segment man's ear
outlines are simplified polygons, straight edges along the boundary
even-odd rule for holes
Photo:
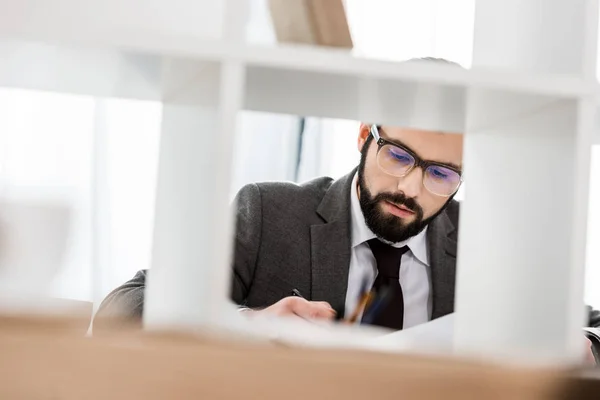
[[[358,141],[357,143],[359,152],[362,152],[363,147],[366,141],[370,134],[370,125],[362,123],[361,122],[359,130]]]

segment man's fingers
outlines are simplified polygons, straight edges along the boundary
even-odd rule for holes
[[[290,302],[291,310],[293,313],[305,319],[332,319],[335,317],[336,313],[330,305],[326,302],[314,302],[308,301],[304,299],[298,298],[294,298],[296,299]]]
[[[336,315],[336,311],[332,308],[330,304],[326,302],[311,302],[311,305],[314,305],[317,310],[317,318],[321,318],[330,319],[334,318]]]
[[[314,301],[309,303],[314,304],[321,306],[325,308],[327,308],[332,311],[335,312],[335,311],[328,302],[322,301]]]

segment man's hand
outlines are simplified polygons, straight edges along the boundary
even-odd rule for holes
[[[334,318],[336,313],[328,302],[316,301],[309,301],[299,297],[291,296],[292,297],[287,297],[264,309],[260,310],[254,310],[248,311],[249,314],[254,315],[294,316],[309,320],[330,320]]]

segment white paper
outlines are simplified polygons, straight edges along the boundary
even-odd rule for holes
[[[285,345],[324,348],[362,349],[387,352],[448,353],[452,351],[454,317],[450,315],[404,330],[395,332],[371,326],[359,325],[346,325],[337,323],[313,322],[294,318],[243,316],[237,313],[236,320],[238,320],[237,329],[243,329],[245,334],[249,337],[257,338]]]
[[[330,322],[309,321],[298,318],[291,318],[260,316],[247,317],[246,333],[254,337],[262,337],[272,342],[286,345],[295,346],[323,348],[368,349],[372,340],[385,336],[388,331],[374,327],[362,327],[358,325],[347,325]]]
[[[371,349],[396,352],[441,353],[452,353],[453,347],[454,325],[454,314],[448,315],[420,325],[415,326],[408,329],[395,332],[373,339],[369,345]]]

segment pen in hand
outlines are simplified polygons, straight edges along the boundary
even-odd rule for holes
[[[247,314],[254,315],[259,315],[285,317],[298,317],[307,320],[331,320],[336,316],[336,311],[332,308],[330,304],[324,301],[311,301],[305,298],[298,289],[293,289],[289,296],[283,298],[273,304],[258,310],[249,310]]]
[[[345,318],[343,322],[347,324],[354,324],[360,316],[364,311],[368,305],[373,299],[373,292],[368,290],[368,280],[364,276],[362,281],[357,304],[354,310],[350,315]]]
[[[294,288],[291,292],[291,296],[293,297],[297,297],[307,301],[310,308],[311,307],[317,307],[317,309],[321,310],[323,306],[326,306],[328,310],[327,312],[331,312],[334,319],[337,315],[337,313],[328,303],[320,301],[311,301],[306,299],[298,289]],[[297,313],[296,314],[302,317],[303,316]],[[317,312],[320,313],[321,311]],[[311,318],[308,319],[312,319],[312,316]],[[307,306],[302,306],[305,307]],[[325,318],[328,319],[330,318]]]
[[[376,296],[372,303],[371,307],[365,310],[362,321],[363,324],[372,324],[376,317],[383,309],[388,304],[391,299],[391,295],[392,293],[389,287],[383,287],[380,291]]]

